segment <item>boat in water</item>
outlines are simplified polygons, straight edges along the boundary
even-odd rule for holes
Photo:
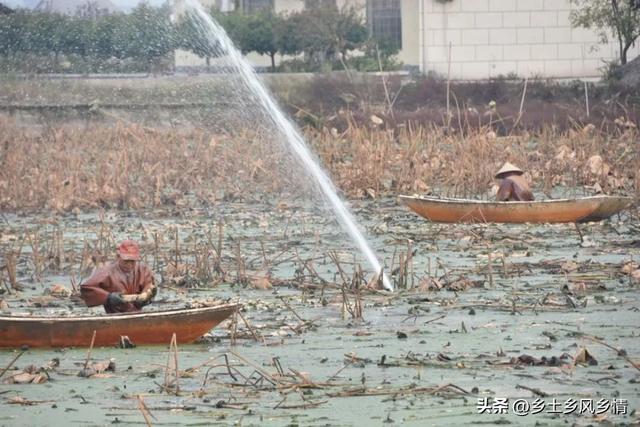
[[[399,202],[426,219],[434,222],[453,223],[582,223],[603,220],[629,207],[634,200],[630,197],[601,195],[571,199],[553,199],[534,201],[490,201],[466,199],[411,196],[400,195]]]
[[[95,330],[95,346],[110,346],[117,345],[125,335],[135,345],[170,344],[174,332],[178,343],[191,343],[209,331],[234,313],[241,306],[237,304],[222,304],[209,307],[128,313],[108,314],[97,316],[69,317],[53,316],[49,317],[37,316],[0,316],[0,347],[18,348],[23,346],[34,347],[89,347]]]

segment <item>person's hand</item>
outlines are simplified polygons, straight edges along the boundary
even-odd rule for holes
[[[121,293],[109,293],[107,300],[107,305],[108,305],[112,307],[116,307],[125,303],[125,302],[122,297]]]
[[[134,302],[134,304],[137,308],[141,308],[151,303],[154,298],[157,294],[158,290],[156,286],[152,286],[152,287],[148,289],[148,294],[146,298],[146,299]],[[147,292],[146,290],[143,294]]]

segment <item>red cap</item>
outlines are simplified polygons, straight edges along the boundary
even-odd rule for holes
[[[140,252],[138,244],[132,240],[125,240],[117,247],[117,252],[121,259],[126,260],[134,260],[136,261],[140,259]]]

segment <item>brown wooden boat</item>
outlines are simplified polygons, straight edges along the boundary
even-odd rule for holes
[[[237,304],[226,304],[210,307],[134,313],[106,314],[101,316],[67,317],[0,316],[0,347],[19,347],[23,346],[36,347],[89,347],[94,330],[96,334],[94,345],[109,346],[119,344],[121,336],[127,336],[135,345],[163,344],[168,346],[175,332],[178,343],[190,343],[209,331],[232,314],[240,306]]]
[[[502,202],[464,199],[411,196],[399,196],[399,202],[405,205],[418,214],[434,222],[457,223],[467,222],[478,223],[486,222],[505,223],[556,223],[600,221],[617,213],[629,206],[633,199],[629,197],[599,195],[595,196],[572,199],[554,199],[535,201]]]

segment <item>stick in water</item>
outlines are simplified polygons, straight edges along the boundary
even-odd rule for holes
[[[12,361],[0,372],[0,378],[5,374],[7,370],[9,370],[14,363],[25,353],[25,351],[21,351],[18,355],[16,355]]]
[[[95,330],[94,329],[93,333],[89,349],[88,350],[84,365],[84,370],[86,370],[88,365],[88,364],[91,354],[95,341],[97,331]]]
[[[151,420],[150,418],[154,416],[149,412],[149,411],[141,395],[137,396],[138,403],[138,407],[142,414],[145,420],[147,426],[150,427],[152,426]]]

